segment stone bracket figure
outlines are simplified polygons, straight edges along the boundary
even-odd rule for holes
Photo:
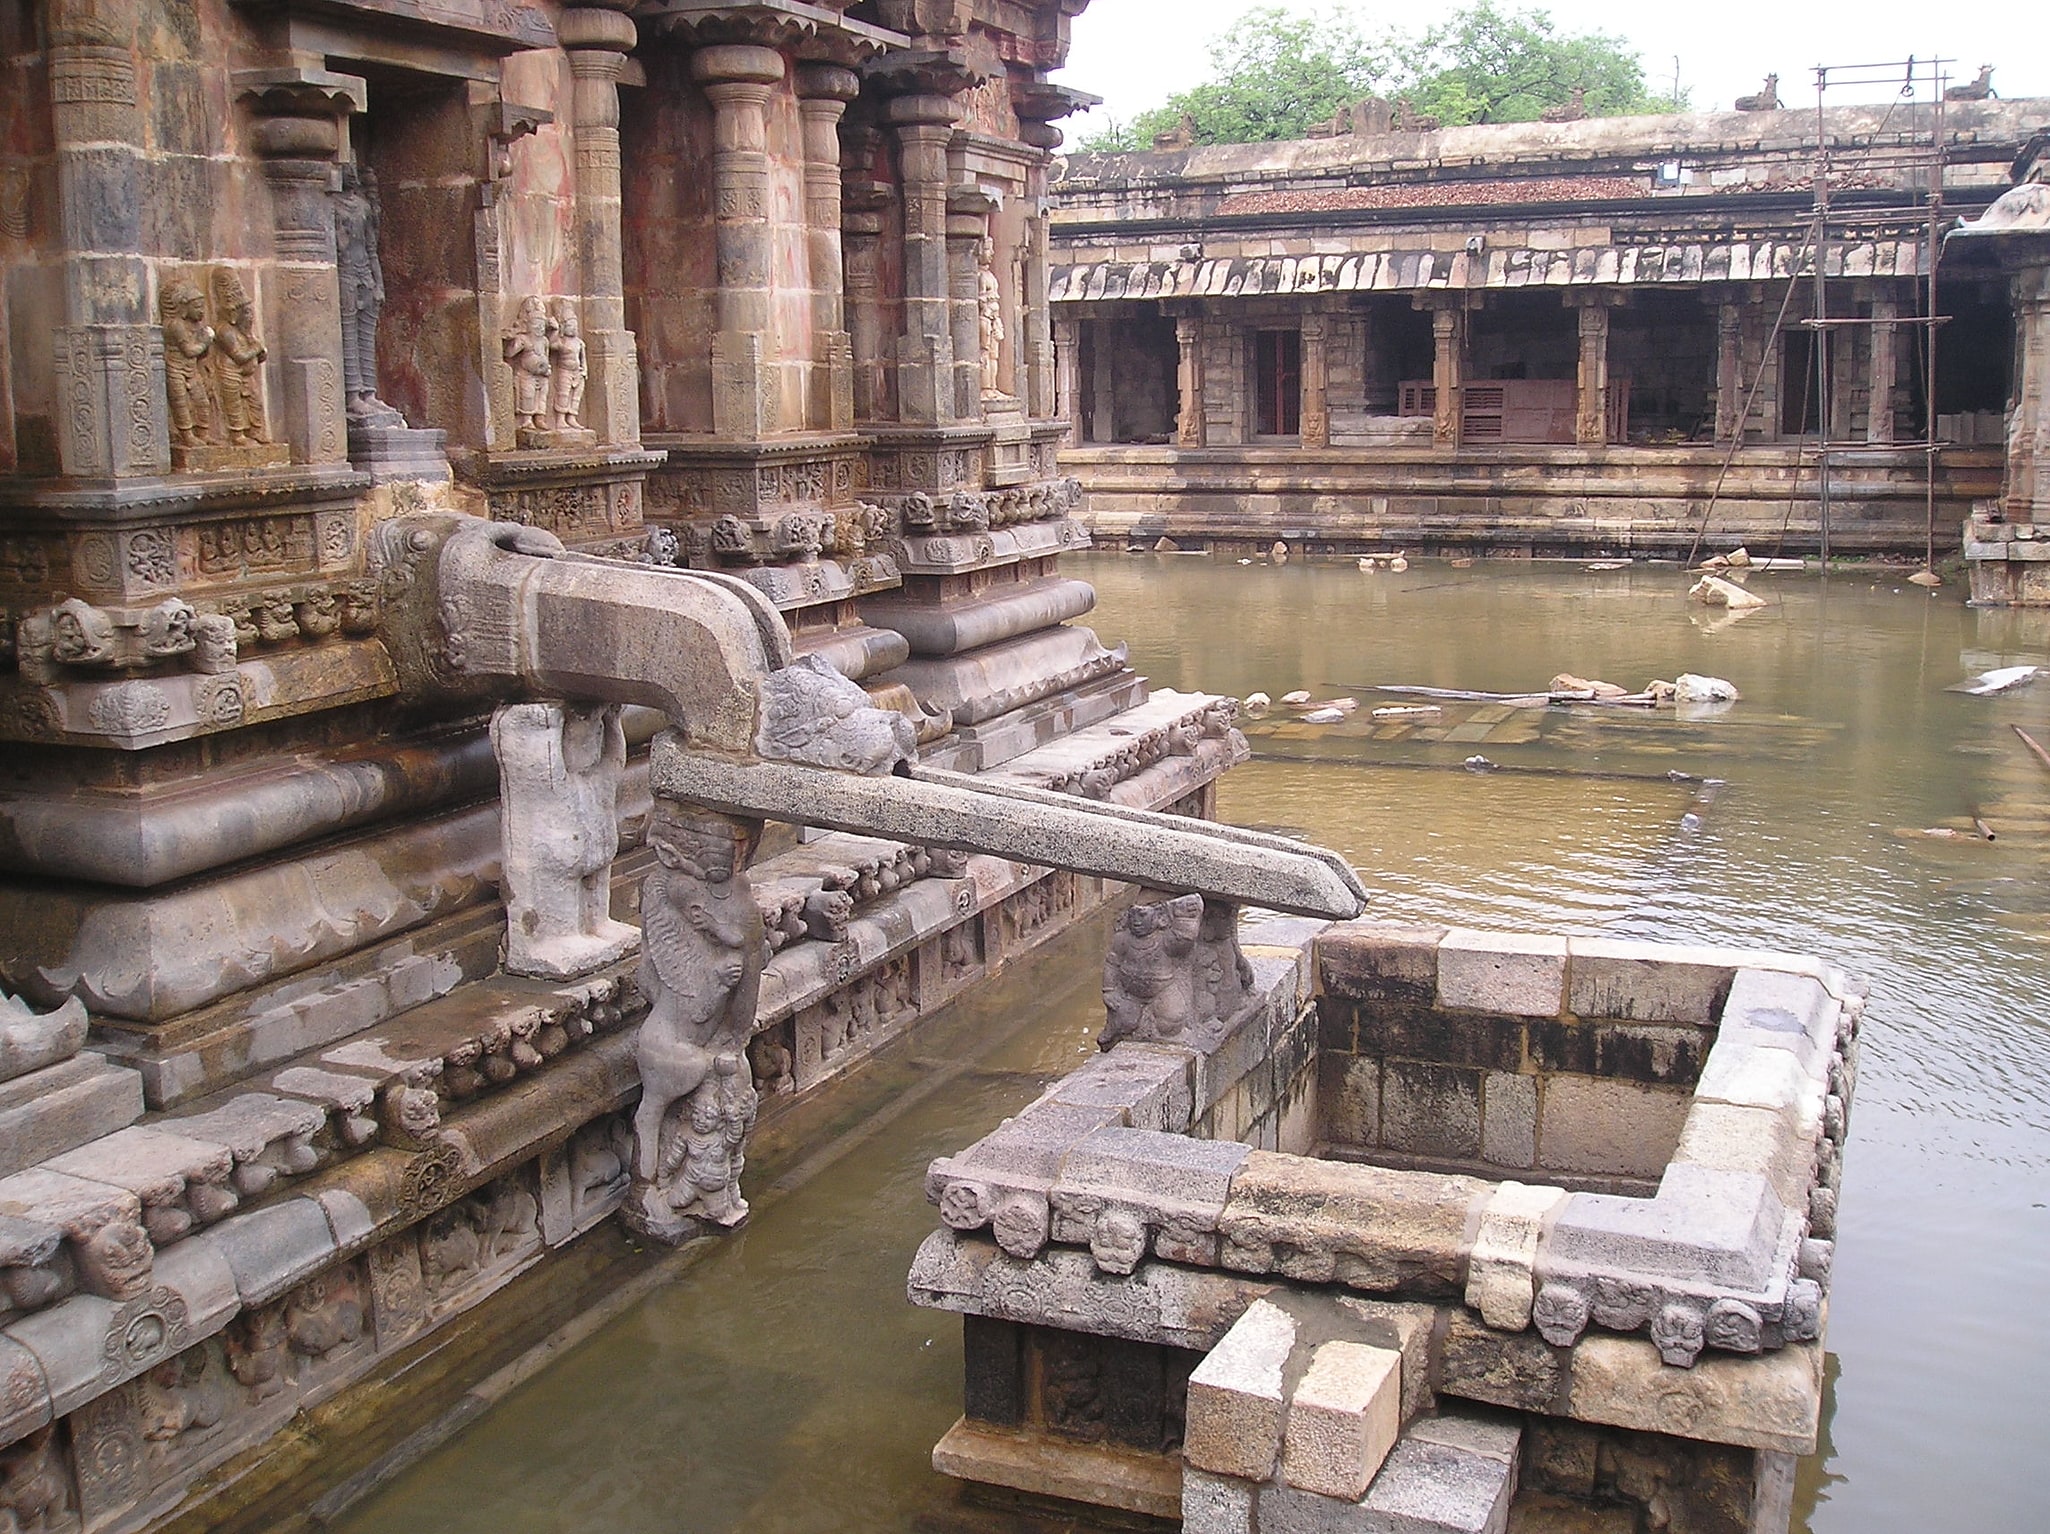
[[[637,928],[611,919],[611,866],[618,852],[617,800],[627,752],[618,706],[524,703],[503,706],[494,714],[491,732],[500,767],[504,881],[508,914],[505,966],[510,973],[553,979],[572,979],[614,962],[633,950],[640,938]]]
[[[731,1228],[745,1220],[749,1208],[739,1192],[746,1138],[754,1120],[757,1099],[745,1053],[752,1035],[768,942],[745,868],[763,826],[658,798],[647,836],[660,864],[642,886],[643,949],[639,983],[651,1006],[636,1044],[643,1096],[634,1118],[635,1144],[632,1187],[621,1215],[631,1228],[654,1240],[677,1245],[708,1228]]]
[[[1189,894],[1135,904],[1119,919],[1105,963],[1103,989],[1107,1021],[1098,1043],[1105,1051],[1124,1041],[1178,1044],[1207,1052],[1217,1047],[1239,1017],[1256,1001],[1253,970],[1238,946],[1238,911],[1230,902]]]

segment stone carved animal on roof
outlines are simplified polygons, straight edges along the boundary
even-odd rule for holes
[[[1946,88],[1944,95],[1946,101],[1963,102],[1983,101],[1998,96],[1991,85],[1995,66],[1987,64],[1981,66],[1978,74],[1973,81]]]
[[[1761,93],[1737,98],[1734,104],[1736,112],[1746,112],[1775,111],[1783,108],[1777,90],[1779,78],[1776,73],[1766,75]]]

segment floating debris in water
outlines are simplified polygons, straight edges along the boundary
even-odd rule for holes
[[[1256,691],[1244,698],[1244,705],[1248,712],[1254,714],[1263,714],[1272,706],[1272,698],[1263,691]]]
[[[1469,771],[1479,773],[1497,771],[1496,764],[1483,755],[1477,754],[1466,759],[1463,765]]]
[[[1907,577],[1909,583],[1932,590],[1940,587],[1943,583],[1942,578],[1930,570],[1925,568]]]
[[[1316,709],[1302,715],[1300,722],[1307,724],[1321,725],[1339,722],[1346,717],[1346,711],[1332,707],[1325,707]]]
[[[1305,705],[1311,702],[1312,696],[1309,691],[1299,689],[1283,695],[1281,700],[1283,704],[1291,707]]]
[[[1443,709],[1437,705],[1413,705],[1409,706],[1392,706],[1377,708],[1371,711],[1371,717],[1377,721],[1393,721],[1442,717]]]
[[[1586,570],[1592,573],[1607,573],[1629,569],[1633,561],[1627,560],[1604,560],[1592,562],[1585,566]]]
[[[2042,674],[2043,668],[2031,665],[1997,668],[1948,687],[1946,691],[1976,696],[1993,695],[2029,684]]]

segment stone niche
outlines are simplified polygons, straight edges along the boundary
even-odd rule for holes
[[[1115,1044],[979,1143],[933,1164],[927,1186],[944,1226],[922,1246],[909,1281],[913,1302],[967,1316],[966,1412],[935,1453],[940,1468],[969,1479],[1172,1519],[1197,1532],[1250,1528],[1494,1530],[1583,1528],[1590,1517],[1745,1534],[1788,1527],[1794,1462],[1814,1449],[1821,1408],[1822,1332],[1863,990],[1827,965],[1797,956],[1359,923],[1336,926],[1249,917],[1241,930],[1254,996],[1220,1036]]]

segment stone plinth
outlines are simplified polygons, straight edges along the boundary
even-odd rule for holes
[[[1963,550],[1970,581],[1970,598],[1973,605],[1992,607],[2027,607],[2050,606],[2050,537],[2038,536],[2044,531],[2032,523],[2006,521],[1991,504],[1979,507],[1965,525]]]

